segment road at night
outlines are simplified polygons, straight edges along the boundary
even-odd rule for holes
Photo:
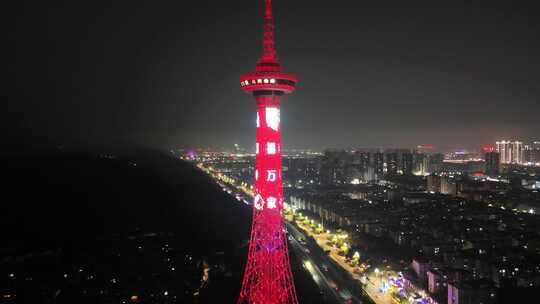
[[[294,238],[289,238],[290,242],[289,243],[290,247],[290,251],[297,255],[297,256],[302,262],[304,267],[310,274],[317,285],[324,294],[323,296],[326,303],[342,303],[342,299],[340,302],[340,297],[336,291],[332,288],[331,283],[325,276],[319,268],[306,253],[302,245]]]
[[[373,301],[377,304],[392,304],[393,302],[392,297],[388,293],[384,293],[380,291],[378,286],[382,285],[381,284],[381,280],[374,275],[370,274],[367,278],[367,284],[364,289],[364,290],[370,298]],[[338,265],[344,270],[350,273],[351,277],[356,280],[360,280],[362,276],[355,274],[352,267],[346,263],[344,259],[338,254],[337,249],[330,246],[325,245],[325,239],[324,235],[311,235],[315,240],[318,246],[324,250],[329,250],[328,259],[330,259]]]
[[[321,249],[315,247],[314,244],[308,244],[304,245],[297,240],[302,239],[306,239],[305,235],[293,225],[287,222],[286,225],[288,231],[292,237],[289,242],[291,245],[290,249],[296,254],[302,257],[305,266],[307,262],[306,269],[312,274],[313,278],[317,284],[326,295],[332,295],[332,300],[336,303],[343,303],[350,299],[351,303],[365,303],[353,294],[346,286],[350,284],[347,279],[344,278],[339,275],[339,269],[335,269],[336,266],[326,256],[315,254],[316,251]],[[325,265],[328,270],[322,272],[319,265]]]

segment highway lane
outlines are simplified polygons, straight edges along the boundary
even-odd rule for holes
[[[368,275],[368,284],[364,288],[364,292],[377,304],[393,304],[394,302],[392,296],[388,293],[384,293],[380,291],[378,286],[382,285],[381,284],[381,280],[376,278],[377,276],[373,274]],[[353,267],[347,264],[341,256],[339,256],[336,249],[324,245],[326,239],[320,235],[312,235],[316,240],[318,244],[321,248],[329,249],[330,253],[326,257],[334,262],[336,266],[341,268],[345,271],[349,273],[353,279],[360,280],[361,275],[353,273]]]
[[[336,301],[333,303],[365,303],[353,294],[346,286],[352,283],[340,275],[340,270],[335,268],[338,267],[329,259],[331,258],[315,253],[321,249],[308,244],[302,244],[297,240],[306,239],[305,235],[290,223],[286,222],[286,226],[290,236],[294,236],[290,239],[291,249],[300,256],[303,261],[309,261],[310,268],[306,267],[313,277],[315,281],[326,295],[332,295],[332,298]],[[322,264],[325,266],[325,270],[321,271]]]
[[[332,282],[328,280],[319,268],[306,253],[304,247],[293,237],[289,239],[290,250],[302,261],[304,268],[308,271],[319,288],[324,294],[323,295],[325,302],[339,304],[344,303],[344,301],[341,297],[332,287]]]

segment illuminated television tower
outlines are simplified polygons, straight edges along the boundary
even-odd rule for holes
[[[257,62],[255,72],[248,73],[241,76],[240,81],[241,89],[255,97],[257,110],[256,129],[256,150],[255,183],[253,218],[248,259],[245,270],[242,286],[238,303],[267,304],[298,303],[289,261],[287,242],[284,226],[283,217],[282,165],[281,154],[280,115],[280,102],[281,96],[294,91],[297,80],[295,75],[283,73],[277,57],[274,42],[274,25],[271,0],[265,0],[264,30],[263,41],[263,54]]]

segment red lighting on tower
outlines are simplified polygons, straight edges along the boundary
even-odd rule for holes
[[[497,150],[495,146],[496,145],[490,144],[486,144],[481,147],[481,151],[484,153],[496,152],[495,151]]]
[[[244,274],[242,286],[238,303],[267,304],[298,303],[289,261],[287,241],[284,229],[283,214],[282,167],[281,152],[280,119],[280,97],[294,91],[297,80],[296,75],[282,73],[274,45],[274,25],[271,0],[265,0],[264,30],[263,41],[263,54],[257,62],[255,71],[241,76],[240,81],[241,89],[255,97],[257,110],[256,135],[255,196],[253,206],[253,218],[248,258]]]

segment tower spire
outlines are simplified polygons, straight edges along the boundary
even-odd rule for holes
[[[274,21],[272,11],[272,0],[265,0],[264,28],[263,39],[263,54],[259,62],[277,62],[278,61],[276,52],[275,48],[274,33]]]

